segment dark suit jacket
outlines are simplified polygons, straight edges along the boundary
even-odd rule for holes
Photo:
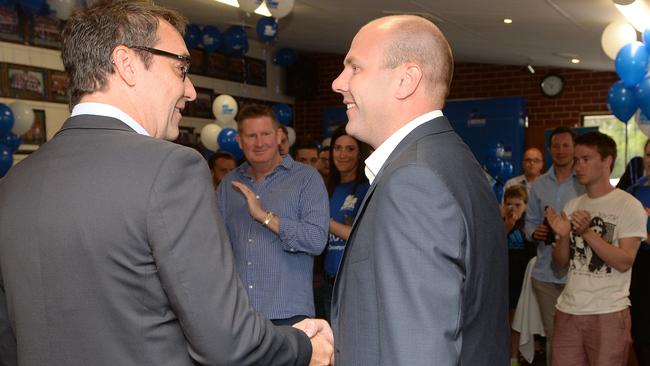
[[[387,160],[368,191],[354,223],[334,289],[332,319],[335,338],[337,366],[363,365],[437,365],[506,365],[509,360],[509,332],[507,322],[507,246],[496,200],[479,165],[468,148],[453,131],[446,118],[442,117],[425,123],[414,130],[400,143]]]
[[[288,327],[276,328],[253,311],[234,269],[231,248],[220,216],[206,163],[196,151],[173,143],[140,135],[118,120],[106,117],[83,115],[70,118],[54,138],[10,171],[0,184],[0,365],[14,365],[17,352],[18,364],[27,366],[46,365],[76,366],[99,365],[211,365],[308,364],[311,352],[310,342],[302,332]]]

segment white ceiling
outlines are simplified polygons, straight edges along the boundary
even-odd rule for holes
[[[358,29],[370,20],[390,13],[417,13],[430,18],[439,26],[450,42],[456,61],[520,65],[529,63],[533,65],[601,70],[614,70],[613,62],[603,52],[600,45],[601,33],[610,22],[624,19],[615,7],[612,0],[296,0],[292,14],[279,20],[280,29],[277,40],[277,45],[308,51],[345,54],[351,40]],[[223,32],[229,24],[250,25],[249,37],[255,37],[254,28],[259,16],[255,14],[247,15],[235,8],[210,0],[157,0],[158,4],[178,9],[193,22],[202,25],[208,24],[217,25]],[[578,57],[582,62],[576,65],[569,63],[572,57]],[[502,23],[505,17],[514,19],[510,26]]]

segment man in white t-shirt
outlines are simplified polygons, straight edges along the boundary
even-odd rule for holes
[[[556,233],[556,243],[553,249],[553,264],[568,271],[566,286],[557,301],[554,337],[552,343],[552,365],[586,365],[597,366],[626,365],[631,338],[630,332],[629,295],[631,268],[641,241],[646,239],[646,224],[647,216],[640,202],[629,194],[610,185],[609,178],[616,156],[616,143],[609,137],[599,132],[592,132],[575,138],[575,170],[578,181],[585,185],[587,193],[569,200],[560,216],[550,207],[547,213],[550,225]]]

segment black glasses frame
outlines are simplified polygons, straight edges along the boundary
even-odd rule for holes
[[[189,56],[175,54],[167,51],[157,49],[144,46],[126,46],[129,48],[135,49],[147,52],[152,54],[170,58],[180,61],[184,63],[181,69],[182,73],[182,79],[184,82],[189,71],[190,65],[191,60]]]

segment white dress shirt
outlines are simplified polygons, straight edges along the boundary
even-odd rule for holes
[[[442,116],[443,115],[441,110],[434,110],[418,117],[403,126],[382,143],[365,161],[365,173],[370,183],[370,185],[388,158],[394,150],[405,137],[416,128],[426,122]]]
[[[121,121],[130,127],[138,133],[142,135],[150,136],[150,134],[136,121],[130,116],[118,108],[108,104],[92,102],[86,102],[75,105],[70,116],[73,117],[79,115],[95,115],[115,118]]]

